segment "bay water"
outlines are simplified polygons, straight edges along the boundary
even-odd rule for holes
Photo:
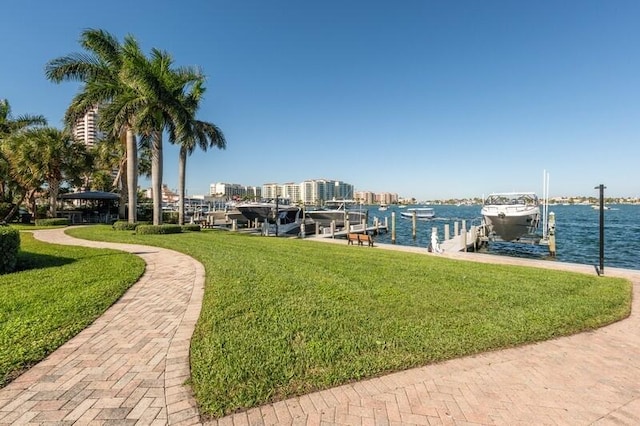
[[[588,205],[550,205],[548,210],[556,215],[556,257],[551,259],[547,247],[522,243],[490,242],[485,252],[501,255],[532,258],[592,265],[599,265],[599,225],[600,211]],[[389,232],[378,235],[376,241],[382,243],[391,243],[391,213],[395,211],[396,231],[396,244],[428,248],[432,228],[436,226],[441,242],[444,234],[444,224],[449,223],[450,234],[453,234],[454,222],[460,222],[464,219],[468,228],[472,225],[479,225],[482,219],[480,205],[426,205],[410,207],[432,207],[437,215],[433,220],[417,220],[416,238],[412,238],[412,220],[401,217],[400,212],[407,210],[392,205],[385,211],[379,211],[377,206],[369,206],[369,224],[376,217],[383,222],[386,216],[389,224]],[[640,205],[621,204],[609,206],[609,210],[605,210],[604,266],[634,269],[640,269]],[[537,233],[542,234],[541,226]]]

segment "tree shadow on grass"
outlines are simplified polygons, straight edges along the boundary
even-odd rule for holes
[[[35,269],[41,269],[51,267],[57,267],[66,265],[75,262],[76,259],[59,256],[19,251],[18,256],[15,272],[25,271]]]

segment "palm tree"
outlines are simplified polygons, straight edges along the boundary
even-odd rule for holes
[[[162,223],[162,187],[163,165],[163,131],[167,131],[171,143],[189,138],[193,128],[193,114],[186,100],[190,98],[192,91],[200,90],[201,73],[191,67],[173,68],[173,59],[168,53],[153,48],[149,59],[137,51],[127,55],[127,61],[124,70],[125,79],[137,97],[132,103],[140,106],[133,122],[134,128],[143,135],[143,140],[149,143],[151,154],[151,170],[153,205],[153,223],[157,225]]]
[[[209,122],[201,121],[195,119],[195,113],[199,107],[199,103],[205,90],[202,84],[205,78],[201,78],[194,86],[184,101],[188,110],[192,111],[192,117],[189,123],[188,131],[184,137],[178,141],[180,146],[179,157],[178,189],[179,197],[179,225],[184,224],[184,219],[186,168],[187,157],[193,153],[196,147],[200,147],[205,152],[209,147],[215,147],[222,149],[226,149],[226,141],[222,132],[217,126]]]
[[[36,192],[41,190],[43,185],[47,186],[49,194],[50,216],[55,217],[56,212],[58,191],[62,182],[78,183],[82,173],[91,167],[85,145],[74,140],[70,133],[61,131],[54,128],[45,127],[26,130],[12,135],[6,138],[2,148],[3,155],[7,162],[9,175],[19,189],[20,200],[5,219],[12,217],[20,204],[26,199],[31,199]]]
[[[11,108],[7,99],[0,99],[0,140],[8,136],[13,133],[35,126],[41,125],[43,126],[47,124],[46,119],[41,115],[23,115],[16,118],[13,118],[11,114]]]
[[[2,154],[2,148],[3,140],[31,128],[47,125],[47,122],[43,115],[22,115],[14,118],[11,113],[11,107],[7,99],[0,99],[0,203],[5,202],[9,203],[11,206],[9,213],[2,221],[7,221],[17,210],[25,197],[17,195],[20,199],[17,205],[13,203],[16,193],[21,193],[20,188],[15,181],[9,174],[10,170],[9,165],[8,154]]]
[[[68,126],[72,126],[88,111],[98,105],[100,109],[99,126],[113,136],[121,138],[126,146],[127,168],[127,184],[128,218],[129,222],[136,222],[137,192],[137,149],[135,135],[130,123],[136,111],[135,106],[127,102],[131,97],[130,89],[122,79],[122,69],[125,58],[123,47],[115,37],[106,31],[95,29],[88,29],[82,32],[80,44],[88,53],[73,53],[50,61],[45,68],[47,78],[56,83],[64,81],[79,81],[84,83],[82,90],[74,98],[65,115],[65,120]],[[138,44],[130,35],[124,38],[129,50],[140,50]]]

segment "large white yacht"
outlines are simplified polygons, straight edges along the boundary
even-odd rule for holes
[[[517,241],[522,237],[534,233],[540,222],[540,207],[538,198],[533,192],[513,192],[509,193],[494,193],[489,195],[485,201],[481,211],[482,216],[491,236],[499,238],[504,241]]]
[[[350,225],[360,224],[367,221],[368,217],[368,211],[364,208],[358,209],[358,203],[353,200],[331,200],[326,202],[322,208],[305,211],[305,216],[311,219],[322,227],[329,227],[334,220],[337,228],[343,228],[347,219]]]

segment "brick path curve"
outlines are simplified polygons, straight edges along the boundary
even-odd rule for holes
[[[0,424],[112,424],[116,425],[137,424],[200,424],[197,407],[190,391],[183,383],[190,377],[189,356],[189,344],[201,307],[204,283],[204,267],[189,256],[166,249],[137,245],[96,242],[76,239],[64,234],[64,229],[34,231],[35,238],[52,243],[113,248],[133,253],[144,259],[146,266],[143,276],[120,299],[92,324],[41,362],[26,372],[0,391]]]
[[[211,425],[305,424],[384,425],[406,424],[503,425],[547,424],[552,425],[638,425],[640,420],[640,302],[637,297],[640,286],[640,271],[606,268],[606,275],[626,277],[633,282],[634,294],[632,313],[629,318],[598,330],[521,347],[476,355],[387,375],[262,406],[206,423]],[[144,246],[83,241],[66,236],[62,230],[36,231],[36,238],[58,243],[123,249],[143,257],[147,264],[145,275],[120,300],[92,325],[47,358],[0,391],[0,424],[200,424],[195,403],[189,390],[183,385],[189,374],[188,354],[190,337],[200,311],[204,279],[203,266],[189,257],[169,250]],[[452,252],[448,257],[473,261],[545,267],[594,274],[592,266]],[[423,249],[378,245],[377,249],[427,252]]]

